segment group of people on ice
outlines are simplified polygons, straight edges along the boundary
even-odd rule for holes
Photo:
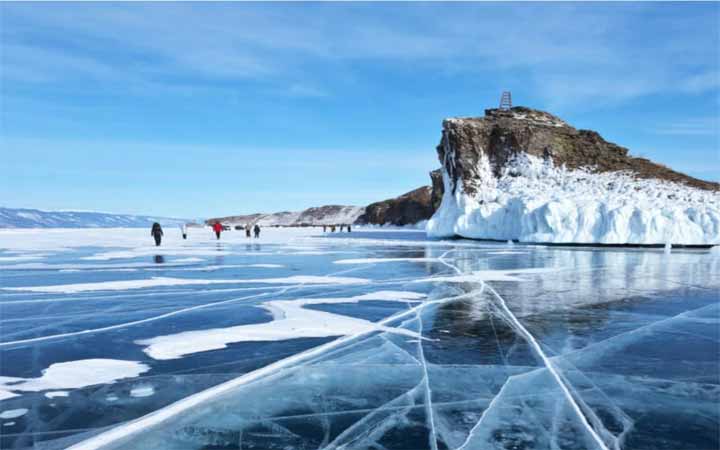
[[[336,232],[336,227],[339,225],[323,225],[323,232],[327,232],[327,229],[330,228],[330,232]],[[347,228],[347,232],[351,232],[351,226],[350,224],[344,225],[346,224],[342,224],[340,225],[339,226],[339,231],[342,232],[344,231],[344,228]]]
[[[243,227],[247,238],[255,237],[253,238],[260,238],[261,227],[257,224],[248,224]],[[156,222],[152,224],[151,235],[154,238],[156,246],[160,246],[162,238],[164,234],[161,225]],[[339,225],[323,225],[323,232],[327,232],[329,228],[331,233],[336,232],[339,226],[339,232],[347,231],[348,233],[352,231],[351,224],[341,224]],[[216,236],[216,239],[220,240],[221,234],[225,229],[225,228],[219,221],[215,221],[211,227]],[[179,225],[183,240],[188,238],[187,226],[184,224]]]
[[[154,238],[156,246],[160,246],[164,233],[160,224],[155,221],[152,226],[150,235]],[[255,238],[260,238],[261,227],[257,223],[254,226],[250,225],[245,226],[246,237],[251,238],[251,230],[253,233]],[[217,238],[219,240],[224,229],[223,225],[219,222],[215,222],[211,227]],[[183,239],[187,239],[187,226],[184,224],[179,225]]]

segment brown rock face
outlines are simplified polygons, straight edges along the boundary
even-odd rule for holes
[[[374,203],[367,206],[364,214],[358,219],[357,223],[362,224],[390,224],[399,226],[404,225],[413,224],[430,218],[435,210],[432,204],[432,189],[428,186],[424,186],[402,195],[396,198]]]
[[[444,191],[444,186],[441,169],[437,169],[429,173],[432,181],[431,203],[433,212],[438,209],[442,200],[443,195]]]
[[[515,107],[510,110],[487,109],[483,118],[453,118],[444,120],[442,139],[437,148],[439,160],[444,166],[451,180],[453,191],[457,188],[457,181],[461,179],[466,193],[475,194],[482,183],[482,175],[479,163],[484,154],[488,157],[493,172],[497,176],[510,158],[520,152],[544,158],[551,158],[556,166],[564,165],[570,169],[585,167],[597,172],[629,171],[639,178],[653,178],[681,183],[697,188],[709,190],[720,190],[720,184],[696,179],[645,159],[628,156],[628,149],[606,141],[596,132],[588,130],[577,130],[552,114],[523,107]]]

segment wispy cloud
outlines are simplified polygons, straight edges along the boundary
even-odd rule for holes
[[[720,87],[720,70],[716,69],[693,75],[687,77],[681,81],[680,86],[681,89],[691,93],[699,93]]]
[[[327,91],[312,85],[297,83],[290,86],[284,93],[290,96],[295,97],[314,97],[318,98],[327,97],[330,95]]]
[[[630,4],[579,6],[572,4],[290,4],[180,4],[105,3],[85,5],[81,8],[60,4],[2,4],[3,77],[16,82],[31,83],[105,82],[153,92],[155,86],[188,84],[211,87],[224,81],[253,79],[274,86],[267,91],[280,95],[319,97],[328,95],[327,77],[317,66],[353,64],[358,61],[381,61],[385,65],[403,67],[410,63],[419,70],[497,73],[499,83],[507,77],[502,72],[526,72],[532,90],[557,108],[625,101],[659,92],[701,93],[718,88],[717,25],[719,6],[673,5],[676,15],[660,14],[659,6]],[[664,27],[674,32],[663,35],[655,31]],[[708,7],[716,14],[704,14]]]

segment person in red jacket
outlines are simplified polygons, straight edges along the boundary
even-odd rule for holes
[[[223,227],[220,222],[215,222],[215,223],[212,228],[215,233],[218,240],[220,239],[220,235],[223,230]]]

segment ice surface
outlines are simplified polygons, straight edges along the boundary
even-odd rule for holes
[[[25,414],[3,422],[0,448],[75,449],[115,448],[176,450],[271,448],[316,449],[662,449],[705,450],[719,447],[720,354],[720,253],[695,250],[560,248],[465,241],[427,241],[421,233],[382,230],[321,237],[312,230],[266,229],[261,240],[248,243],[242,232],[226,232],[218,243],[212,235],[196,235],[186,242],[169,236],[167,247],[155,248],[144,230],[116,230],[118,242],[89,230],[51,231],[60,244],[34,230],[0,238],[0,256],[44,255],[32,262],[7,261],[1,267],[0,411],[27,410]],[[130,283],[155,279],[182,280],[176,284],[129,289]],[[111,286],[126,283],[126,289],[73,291],[66,286]],[[110,262],[84,259],[111,252],[126,255]],[[187,253],[210,254],[218,255],[188,258]]]
[[[720,245],[720,193],[694,188],[681,184],[656,180],[639,180],[626,173],[614,172],[597,174],[586,170],[571,170],[553,165],[552,161],[525,154],[519,154],[506,164],[502,174],[495,176],[486,158],[478,183],[482,185],[479,194],[469,195],[463,191],[462,180],[458,180],[454,190],[444,168],[443,175],[445,189],[441,205],[427,224],[428,235],[438,237],[460,236],[472,238],[534,242],[574,243]]]

